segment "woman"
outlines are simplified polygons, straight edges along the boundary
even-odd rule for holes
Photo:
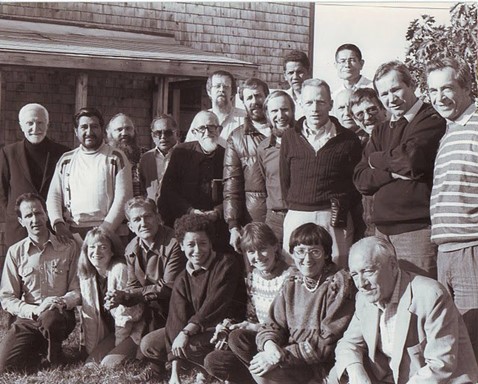
[[[265,223],[254,222],[248,224],[244,227],[241,242],[241,248],[247,258],[251,270],[246,279],[246,286],[248,295],[247,308],[247,320],[236,324],[230,324],[229,318],[217,326],[215,335],[212,341],[217,343],[216,348],[220,347],[221,335],[231,332],[227,338],[235,344],[235,340],[247,339],[254,341],[257,333],[266,320],[270,306],[289,274],[290,270],[289,266],[284,260],[281,254],[281,247],[277,238],[271,228]],[[231,350],[218,350],[209,353],[205,360],[205,368],[212,375],[220,379],[232,382],[242,383],[253,378],[248,370]],[[256,353],[255,342],[247,344],[252,347],[248,354],[251,358]]]
[[[251,340],[231,340],[230,346],[248,367],[257,383],[293,383],[322,382],[326,377],[333,364],[335,346],[350,322],[354,311],[355,288],[349,274],[339,269],[332,261],[332,238],[324,228],[310,222],[300,226],[292,232],[289,243],[290,251],[295,263],[296,269],[285,282],[280,293],[273,302],[266,323],[259,331],[255,341],[259,352],[248,358]]]
[[[158,374],[162,371],[161,367],[167,360],[172,362],[171,384],[180,383],[179,366],[181,361],[187,360],[201,366],[206,355],[212,351],[213,347],[210,342],[216,324],[224,318],[231,318],[237,321],[243,321],[245,313],[246,294],[243,277],[243,268],[238,258],[232,255],[216,253],[212,248],[212,240],[214,236],[212,224],[204,214],[187,214],[176,220],[175,227],[176,237],[187,259],[186,270],[180,273],[175,281],[171,297],[169,313],[165,328],[150,333],[141,340],[141,352],[154,363],[149,367]]]
[[[127,283],[127,268],[123,261],[121,241],[115,235],[104,229],[98,227],[90,230],[86,235],[82,246],[78,264],[81,298],[81,308],[80,313],[82,338],[81,343],[88,356],[86,363],[96,363],[109,366],[120,364],[126,357],[135,357],[144,325],[142,319],[142,307],[138,305],[127,307],[120,305],[115,308],[110,309],[105,296],[108,291],[125,288]]]

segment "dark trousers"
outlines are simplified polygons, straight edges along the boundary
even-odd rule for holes
[[[62,315],[57,309],[45,311],[35,320],[19,318],[12,324],[6,335],[0,345],[0,373],[9,370],[18,370],[33,371],[39,364],[42,356],[46,355],[49,362],[54,364],[58,362],[61,351],[61,344],[75,328],[76,323],[74,311],[64,311]]]

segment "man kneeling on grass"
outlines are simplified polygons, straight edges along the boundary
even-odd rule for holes
[[[0,373],[9,370],[21,370],[32,371],[38,367],[42,358],[46,353],[47,363],[56,364],[61,361],[61,344],[75,328],[75,317],[73,309],[79,298],[79,283],[77,275],[77,267],[78,249],[74,241],[62,243],[48,230],[46,208],[43,198],[37,194],[27,193],[18,197],[15,208],[20,223],[27,231],[28,237],[11,246],[8,250],[0,286],[0,299],[2,308],[17,317],[0,344]]]
[[[217,253],[212,249],[211,241],[214,237],[211,223],[205,215],[189,214],[176,220],[175,227],[176,237],[188,260],[185,271],[181,272],[174,283],[168,317],[165,328],[154,331],[143,337],[140,344],[141,352],[154,363],[151,365],[152,373],[161,373],[160,362],[172,361],[172,371],[170,384],[180,384],[179,367],[180,361],[187,360],[201,367],[205,356],[215,348],[210,342],[214,332],[216,324],[226,318],[242,321],[245,317],[246,290],[243,275],[243,268],[236,256]]]

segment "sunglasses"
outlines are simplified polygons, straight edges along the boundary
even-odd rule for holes
[[[174,131],[170,129],[165,129],[167,130],[162,130],[154,131],[152,132],[152,136],[159,138],[163,136],[166,137],[171,137],[174,133]]]

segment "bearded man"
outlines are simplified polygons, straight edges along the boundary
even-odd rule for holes
[[[223,196],[222,185],[223,163],[225,150],[218,143],[220,128],[217,115],[210,111],[200,111],[194,118],[191,125],[196,141],[188,142],[177,145],[173,153],[163,180],[159,203],[159,210],[166,224],[171,226],[177,218],[189,213],[205,215],[215,224],[215,230],[216,250],[226,251],[229,238],[229,232],[223,218]]]
[[[107,137],[106,140],[108,144],[123,151],[132,165],[133,196],[140,196],[141,194],[139,171],[139,162],[141,157],[147,150],[146,148],[138,146],[135,127],[130,117],[129,117],[123,113],[118,113],[111,118],[106,128]]]

